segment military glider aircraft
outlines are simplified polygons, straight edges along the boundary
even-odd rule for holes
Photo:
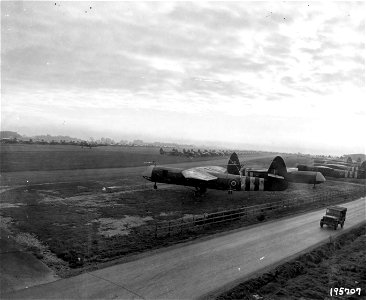
[[[337,178],[357,178],[359,179],[366,178],[366,166],[364,161],[362,164],[357,163],[332,160],[326,160],[320,161],[315,159],[313,166],[298,164],[298,170],[307,171],[316,171],[320,172],[325,176]],[[350,157],[347,161],[353,161]]]
[[[287,182],[299,183],[310,184],[316,185],[324,182],[325,180],[324,176],[320,172],[308,170],[308,171],[299,170],[296,168],[291,168],[287,169],[285,164],[283,160],[280,156],[276,156],[268,170],[242,169],[242,173],[248,176],[258,177],[263,178],[271,177],[275,175],[280,175]]]
[[[313,165],[304,165],[302,164],[298,165],[298,170],[309,171],[316,171],[321,172],[324,176],[338,178],[354,178],[361,179],[366,178],[366,163],[365,161],[361,164],[357,162],[353,162],[351,157],[348,157],[347,161],[342,160],[330,159],[314,159]]]
[[[324,164],[322,165],[318,164],[314,164],[314,166],[311,166],[299,164],[297,167],[299,171],[313,171],[320,172],[325,176],[337,178],[359,178],[357,179],[365,178],[365,170],[364,170],[360,167],[349,167],[341,165],[335,164]]]
[[[198,194],[203,194],[209,189],[227,190],[230,195],[234,191],[282,191],[288,188],[288,181],[296,182],[316,184],[324,182],[326,180],[320,172],[300,172],[288,173],[286,167],[285,163],[280,156],[275,157],[267,171],[252,171],[252,174],[243,175],[239,160],[235,151],[231,156],[228,163],[227,168],[216,166],[207,166],[184,169],[174,168],[162,166],[149,166],[143,175],[144,178],[154,183],[154,189],[158,189],[156,183],[163,183],[172,184],[195,187]]]

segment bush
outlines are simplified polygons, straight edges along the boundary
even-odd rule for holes
[[[257,220],[261,222],[265,220],[266,216],[263,214],[261,214],[257,216]]]

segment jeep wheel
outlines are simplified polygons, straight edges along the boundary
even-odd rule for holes
[[[344,222],[341,223],[341,228],[343,228],[344,224]]]
[[[338,224],[335,224],[334,226],[334,230],[337,230]]]
[[[323,222],[320,222],[320,227],[323,228]]]

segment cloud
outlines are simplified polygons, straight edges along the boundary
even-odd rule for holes
[[[190,135],[199,140],[200,136],[193,128],[208,128],[199,116],[212,116],[225,118],[222,124],[230,124],[230,120],[244,116],[257,123],[265,122],[271,135],[276,136],[275,128],[287,127],[288,115],[296,114],[301,107],[314,116],[323,103],[331,99],[335,106],[342,106],[345,100],[341,97],[354,90],[353,97],[347,100],[352,107],[358,105],[364,82],[365,63],[363,57],[364,45],[364,3],[352,2],[280,2],[197,2],[62,2],[16,2],[1,2],[2,8],[2,93],[8,125],[12,114],[22,108],[29,113],[23,124],[29,125],[42,114],[56,117],[59,111],[76,127],[86,123],[93,128],[93,120],[107,118],[98,114],[113,114],[118,125],[117,112],[129,120],[126,112],[138,112],[138,116],[147,116],[152,111],[163,120],[177,120],[181,117],[193,117]],[[144,131],[148,123],[141,117],[135,131]],[[268,119],[269,115],[279,117],[283,121]],[[294,125],[301,133],[304,129],[299,125]],[[184,132],[183,128],[176,127],[177,132]],[[160,124],[157,136],[164,126]],[[283,124],[274,126],[277,121]],[[227,137],[217,135],[218,139]]]

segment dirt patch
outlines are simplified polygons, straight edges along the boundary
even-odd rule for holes
[[[18,244],[25,246],[28,248],[32,248],[33,247],[39,249],[40,251],[45,250],[46,247],[42,245],[42,243],[38,241],[38,239],[34,235],[27,233],[21,233],[16,235],[15,240]]]
[[[365,235],[366,231],[365,224],[343,235],[316,249],[280,266],[269,272],[240,284],[231,290],[222,294],[216,298],[221,300],[226,299],[306,299],[325,299],[330,296],[330,289],[343,287],[352,289],[361,288],[361,297],[366,295],[366,254],[364,250],[366,239]],[[349,296],[348,299],[361,299],[358,295],[353,298]],[[334,298],[344,299],[344,297],[336,297]]]
[[[118,235],[129,235],[131,231],[131,228],[138,227],[144,225],[148,221],[152,221],[153,219],[152,217],[148,217],[142,218],[138,216],[126,216],[123,218],[119,219],[105,218],[101,218],[91,222],[99,222],[99,227],[98,229],[100,234],[106,237],[110,237]]]
[[[13,189],[14,187],[5,186],[1,186],[0,189],[0,194],[9,190]]]
[[[62,197],[46,194],[42,191],[43,192],[38,192],[41,197],[41,200],[39,200],[39,203],[49,204],[54,204],[58,202],[68,205],[91,208],[98,207],[120,206],[124,205],[113,200],[116,195],[104,194],[103,193],[97,194],[93,194],[89,193],[70,197]]]
[[[171,216],[176,214],[176,212],[162,212],[158,215],[161,217],[166,217]]]
[[[0,215],[0,228],[4,229],[8,231],[12,231],[10,229],[11,224],[13,221],[11,217],[5,217]]]
[[[23,205],[22,203],[0,203],[0,209],[9,208],[14,208],[19,207]]]

